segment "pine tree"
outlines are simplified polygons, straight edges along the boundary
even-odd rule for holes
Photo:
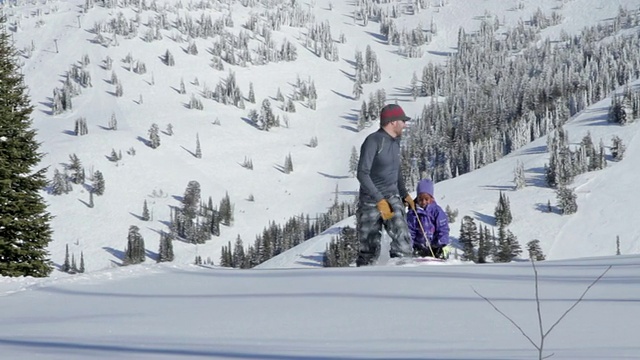
[[[158,256],[158,262],[170,262],[174,260],[174,254],[172,242],[173,240],[173,235],[165,233],[166,232],[161,232],[160,236]]]
[[[363,86],[360,80],[361,79],[356,79],[353,86],[353,92],[352,90],[354,100],[359,100],[361,95],[363,94]]]
[[[66,167],[71,173],[71,181],[76,184],[80,184],[84,183],[85,179],[84,173],[84,169],[80,160],[76,154],[71,154],[70,159],[71,163]]]
[[[147,202],[146,198],[143,203],[143,207],[141,219],[144,221],[149,221],[150,219],[150,215],[147,203]]]
[[[293,164],[291,156],[291,154],[288,154],[285,158],[283,169],[284,173],[287,174],[293,172]]]
[[[233,206],[230,201],[230,197],[227,191],[224,198],[221,201],[219,207],[219,212],[220,222],[225,225],[230,226],[233,221],[234,216],[233,215]]]
[[[473,219],[469,216],[464,216],[461,223],[461,227],[459,241],[462,246],[463,253],[461,257],[462,261],[470,261],[477,262],[477,257],[475,253],[475,249],[478,243],[478,232],[477,227]]]
[[[545,260],[545,257],[540,246],[540,241],[536,239],[530,241],[525,245],[527,245],[527,249],[529,256],[529,258],[534,260],[536,261],[540,261]]]
[[[355,177],[359,160],[359,157],[358,152],[355,146],[352,147],[351,156],[349,162],[349,172],[353,178],[354,177]]]
[[[149,146],[154,149],[159,147],[160,143],[159,128],[157,124],[153,123],[150,128],[148,132],[149,136]]]
[[[123,263],[124,265],[137,264],[145,261],[145,250],[144,241],[143,237],[139,233],[139,228],[133,224],[129,229],[128,237],[128,241],[124,256]]]
[[[0,276],[22,276],[45,277],[52,271],[52,264],[48,257],[47,246],[51,240],[50,215],[46,210],[46,204],[39,193],[47,184],[46,169],[32,169],[41,162],[43,155],[38,152],[39,146],[30,116],[33,110],[27,94],[28,90],[25,85],[16,60],[16,51],[13,47],[11,38],[6,32],[4,25],[0,23],[0,100],[0,230]]]
[[[621,138],[615,135],[612,137],[611,154],[614,161],[619,161],[623,159],[626,148]]]
[[[447,215],[449,224],[450,223],[452,223],[456,222],[456,219],[459,213],[458,209],[454,210],[448,205],[445,207],[445,212]]]
[[[75,274],[79,271],[78,270],[75,258],[75,254],[72,254],[71,259],[71,268],[69,272],[73,274]]]
[[[245,255],[243,243],[241,238],[240,235],[238,235],[235,242],[233,250],[232,261],[233,267],[238,268],[244,268],[245,259]]]
[[[578,208],[576,198],[577,200],[577,195],[575,194],[574,189],[567,188],[562,186],[557,189],[556,192],[558,202],[558,206],[560,209],[562,214],[572,214],[576,212]]]
[[[510,209],[510,205],[508,197],[500,190],[499,200],[494,212],[495,220],[497,226],[503,225],[505,226],[510,224],[512,220],[512,215]]]
[[[199,138],[199,134],[197,132],[196,137],[196,144],[195,157],[200,159],[201,157],[202,159],[202,154],[200,142]]]
[[[51,193],[54,195],[59,195],[70,192],[68,190],[68,186],[66,176],[63,174],[57,169],[55,169],[53,179],[51,183]]]
[[[524,164],[520,161],[518,159],[516,166],[514,170],[514,179],[515,189],[521,189],[525,187],[526,185],[525,173],[524,168]]]
[[[479,230],[479,235],[477,257],[477,263],[486,263],[489,258],[493,252],[493,238],[489,231],[489,230],[486,226],[484,227],[481,226]]]
[[[255,96],[254,87],[252,82],[250,82],[249,87],[249,91],[247,100],[251,103],[254,104],[256,101]],[[279,89],[278,90],[279,92]]]
[[[117,130],[117,126],[118,124],[117,119],[115,113],[112,113],[112,114],[109,121],[108,128],[111,130]]]
[[[105,181],[103,176],[101,172],[97,170],[96,170],[93,177],[92,192],[99,196],[103,195],[105,190]]]
[[[79,274],[80,273],[84,273],[85,271],[85,264],[84,259],[83,252],[81,252],[80,261],[80,265],[78,269]]]
[[[195,219],[197,212],[201,199],[201,187],[198,181],[192,180],[188,184],[185,190],[182,202],[183,206],[182,210],[189,220]]]
[[[66,244],[65,257],[63,265],[61,270],[64,272],[69,272],[71,268],[69,251],[69,247],[68,244]]]

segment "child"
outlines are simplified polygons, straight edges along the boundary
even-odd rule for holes
[[[434,185],[432,181],[428,179],[422,179],[417,186],[417,197],[415,201],[416,207],[415,211],[409,209],[407,216],[407,221],[413,243],[414,255],[422,257],[428,256],[432,256],[443,259],[446,255],[442,249],[450,243],[449,234],[448,216],[436,202],[434,196]],[[430,242],[431,250],[427,244],[427,240]]]

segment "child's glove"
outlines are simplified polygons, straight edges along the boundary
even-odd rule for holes
[[[451,248],[450,244],[442,247],[442,258],[444,259],[448,259],[450,254]]]
[[[413,199],[410,195],[407,195],[403,200],[406,205],[412,210],[416,210],[415,203]]]
[[[382,219],[385,221],[391,219],[394,215],[392,210],[391,209],[390,205],[386,199],[381,199],[376,205],[377,209],[380,211]]]

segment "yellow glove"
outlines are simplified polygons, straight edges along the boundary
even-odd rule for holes
[[[386,199],[381,199],[376,205],[377,209],[380,211],[382,219],[385,221],[391,219],[394,215],[390,205]]]
[[[410,195],[407,195],[404,199],[405,204],[412,210],[416,210],[415,203],[413,199]]]
[[[450,255],[451,250],[451,246],[449,245],[447,245],[442,248],[443,259],[448,259]]]

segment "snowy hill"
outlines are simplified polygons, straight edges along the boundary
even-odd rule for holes
[[[455,49],[459,27],[473,33],[488,13],[509,27],[528,20],[536,10],[561,12],[564,21],[542,32],[553,39],[563,32],[575,34],[586,26],[609,23],[621,6],[638,11],[640,0],[577,0],[445,0],[417,1],[429,5],[417,13],[408,0],[383,3],[401,10],[396,23],[409,29],[420,26],[437,30],[420,59],[399,56],[397,46],[386,45],[375,20],[365,25],[353,12],[364,2],[318,1],[185,1],[120,2],[112,9],[91,1],[2,1],[1,5],[17,47],[34,108],[33,118],[50,178],[76,153],[88,173],[100,170],[106,179],[105,193],[89,208],[90,181],[62,195],[43,194],[53,215],[53,240],[49,248],[54,264],[61,265],[67,244],[74,255],[84,254],[88,272],[71,276],[56,270],[47,278],[0,278],[0,347],[3,359],[83,359],[87,358],[285,360],[388,359],[514,360],[552,356],[556,359],[633,359],[640,353],[637,339],[639,310],[640,234],[634,216],[640,197],[637,184],[640,149],[637,123],[621,127],[605,122],[610,99],[591,105],[565,125],[573,146],[587,133],[608,146],[613,135],[620,135],[628,149],[623,160],[578,176],[571,185],[577,192],[578,213],[567,215],[545,211],[549,200],[555,208],[555,192],[544,185],[543,168],[548,159],[546,136],[487,166],[436,185],[437,201],[490,226],[500,190],[508,195],[514,219],[509,227],[522,243],[538,238],[549,260],[536,263],[537,274],[525,260],[504,264],[451,264],[314,269],[320,267],[325,246],[344,226],[353,226],[353,216],[339,222],[322,234],[250,270],[191,265],[196,255],[219,261],[221,248],[240,236],[247,245],[272,221],[283,222],[295,215],[323,213],[333,202],[337,185],[339,200],[350,201],[359,187],[348,171],[349,155],[376,126],[358,132],[356,121],[361,102],[352,98],[355,51],[371,46],[381,63],[382,81],[364,85],[363,97],[384,88],[390,101],[397,100],[410,116],[418,116],[430,98],[413,99],[406,90],[414,72],[420,73],[427,62],[444,63]],[[192,38],[177,42],[179,17],[200,20],[204,12],[218,19],[232,13],[231,32],[240,33],[252,15],[292,4],[314,16],[316,24],[329,23],[340,61],[330,62],[304,46],[307,28],[286,26],[272,32],[273,41],[281,45],[286,38],[297,47],[297,61],[213,69],[212,39]],[[179,206],[189,180],[201,183],[203,201],[211,196],[215,204],[228,192],[235,209],[233,226],[221,228],[221,236],[199,245],[174,240],[176,261],[156,264],[159,232],[168,230],[171,208]],[[62,87],[68,70],[87,59],[92,85],[73,98],[73,109],[54,115],[53,90]],[[242,109],[203,98],[205,84],[211,89],[229,77],[230,68],[245,98],[253,82],[257,102]],[[298,79],[314,82],[318,95],[316,111],[297,101],[295,113],[285,113],[275,98],[279,87],[285,97],[293,96]],[[147,262],[137,266],[121,266],[129,225],[139,226],[147,248]],[[251,124],[247,114],[268,98],[282,121],[287,114],[290,124],[262,132]],[[132,39],[104,32],[102,41],[95,32],[121,16],[140,28]],[[517,161],[524,163],[527,187],[513,191],[513,171]],[[144,41],[164,14],[172,25],[160,31],[163,39]],[[151,124],[160,126],[160,147],[153,149],[147,145]],[[74,123],[85,116],[89,134],[74,136]],[[147,65],[144,75],[130,71],[128,56]],[[203,101],[203,111],[188,108],[192,94]],[[285,159],[291,153],[294,171],[286,175],[282,170]],[[540,354],[540,324],[545,332],[553,327]],[[518,330],[480,296],[484,296],[518,326]],[[153,220],[140,219],[145,199]],[[175,67],[163,63],[167,49],[175,57]],[[117,98],[113,72],[122,86],[123,95]],[[197,43],[198,55],[188,54],[189,41]],[[111,151],[122,152],[122,160],[109,161]],[[117,130],[108,130],[112,113],[117,119]],[[253,171],[241,166],[245,158],[253,160]],[[195,157],[197,137],[201,142],[202,158]],[[257,49],[265,38],[257,36],[250,41]],[[175,134],[162,133],[171,122]],[[619,235],[621,256],[614,256]],[[106,69],[107,56],[113,61],[111,70]],[[456,238],[459,221],[451,225]],[[318,147],[307,146],[317,136]]]
[[[635,190],[636,177],[639,171],[636,158],[640,155],[640,140],[637,136],[638,123],[626,127],[612,126],[606,122],[609,100],[603,100],[565,126],[572,138],[571,143],[578,143],[588,130],[596,141],[609,139],[614,135],[620,136],[628,145],[626,158],[620,162],[612,163],[605,169],[578,176],[572,185],[575,189],[579,208],[577,214],[561,215],[557,211],[547,212],[547,202],[556,203],[555,191],[547,187],[543,178],[543,168],[548,159],[545,136],[516,151],[503,159],[472,172],[436,185],[436,198],[439,203],[449,205],[460,213],[472,216],[484,224],[493,226],[493,216],[500,191],[504,191],[509,198],[514,219],[510,227],[522,245],[533,239],[540,239],[545,254],[551,259],[562,259],[614,255],[616,251],[616,237],[620,236],[620,253],[625,254],[636,254],[640,252],[640,230],[635,225],[635,212],[631,210],[640,199],[640,192]],[[260,265],[259,268],[268,268],[321,266],[321,259],[327,243],[338,234],[341,227],[348,226],[355,227],[355,218],[345,220],[323,234]],[[524,163],[528,186],[520,190],[513,190],[513,170],[516,166],[516,160]],[[460,222],[452,225],[452,233],[457,236]],[[316,259],[312,263],[306,259]]]
[[[400,55],[398,46],[387,44],[381,36],[378,22],[358,20],[358,3],[325,1],[299,2],[271,1],[269,7],[255,1],[189,3],[170,1],[147,3],[97,3],[79,1],[11,2],[2,4],[9,30],[22,54],[23,70],[35,110],[33,117],[50,180],[55,169],[62,171],[73,153],[78,156],[88,175],[98,170],[105,176],[106,194],[94,197],[95,207],[89,207],[90,180],[64,195],[44,194],[53,218],[53,240],[49,249],[56,266],[63,262],[66,245],[77,258],[82,251],[88,272],[120,265],[129,227],[136,224],[145,239],[149,262],[157,256],[159,232],[168,230],[172,207],[178,207],[189,181],[199,181],[203,201],[211,197],[215,205],[228,193],[234,208],[235,223],[221,229],[221,236],[200,245],[175,242],[176,263],[191,264],[197,255],[219,262],[221,248],[240,236],[247,246],[272,221],[280,224],[295,215],[324,213],[333,202],[337,186],[340,201],[351,201],[359,186],[348,172],[349,155],[377,125],[358,131],[356,121],[361,102],[353,99],[354,54],[370,45],[380,61],[381,81],[364,85],[363,99],[380,88],[386,90],[388,101],[398,101],[410,116],[418,115],[429,98],[412,99],[406,90],[414,72],[419,74],[428,62],[444,63],[456,48],[458,29],[474,32],[488,13],[509,28],[529,19],[536,10],[561,12],[565,20],[541,33],[553,39],[564,31],[572,35],[587,26],[604,23],[617,14],[619,8],[638,9],[638,1],[541,1],[533,3],[518,1],[424,1],[426,8],[419,10],[402,1],[380,4],[384,8],[396,7],[399,15],[395,20],[399,27],[435,29],[430,43],[422,46],[423,57],[410,58]],[[554,203],[555,194],[541,184],[541,170],[548,157],[543,137],[494,164],[435,186],[440,202],[490,225],[499,190],[510,190],[515,160],[524,161],[530,187],[509,194],[514,218],[511,229],[523,244],[530,239],[539,239],[549,259],[614,254],[616,236],[620,234],[622,254],[637,253],[640,249],[639,233],[629,216],[638,196],[633,181],[638,154],[637,125],[619,127],[606,124],[604,117],[609,101],[604,99],[566,126],[574,142],[587,132],[609,144],[611,134],[618,134],[629,145],[626,159],[601,171],[585,174],[576,179],[579,213],[569,216],[541,212],[539,204]],[[215,38],[190,37],[183,32],[188,20],[203,21],[203,13],[218,21],[230,17],[227,30],[239,35],[256,13],[264,26],[266,12],[293,4],[296,16],[310,16],[306,26],[282,26],[270,33],[276,44],[293,43],[297,49],[297,59],[259,65],[212,67]],[[61,89],[69,71],[83,63],[92,83],[72,99],[72,109],[54,114],[54,89]],[[246,99],[252,83],[257,103],[245,102],[245,109],[204,98],[205,92],[228,80],[231,72]],[[331,61],[316,55],[313,46],[306,46],[311,25],[329,24],[339,61]],[[276,97],[279,88],[286,99],[296,95],[298,80],[315,85],[318,97],[315,111],[305,101],[294,101],[297,112],[285,112]],[[282,125],[263,132],[249,122],[249,110],[259,110],[263,100],[268,98]],[[160,129],[160,145],[156,150],[148,146],[149,131],[154,122]],[[124,24],[138,29],[134,36],[116,35],[106,29]],[[75,121],[86,117],[88,135],[74,136]],[[249,41],[254,50],[266,41],[264,36],[254,34]],[[145,199],[153,219],[147,223],[140,218]],[[282,168],[288,154],[292,157],[294,171],[287,175]],[[160,38],[147,40],[165,17],[167,28],[159,27]],[[191,98],[201,99],[204,110],[190,109]],[[132,66],[145,64],[146,73],[134,73]],[[168,67],[165,54],[170,51],[176,64]],[[202,158],[196,158],[196,138],[201,142]],[[119,161],[109,161],[112,150],[123,155]],[[241,166],[245,158],[253,161],[253,171]],[[112,116],[117,119],[117,130],[109,130]],[[198,55],[189,53],[189,45],[196,44]],[[165,134],[168,124],[173,125],[173,136]],[[318,139],[318,147],[308,146],[314,137]]]

